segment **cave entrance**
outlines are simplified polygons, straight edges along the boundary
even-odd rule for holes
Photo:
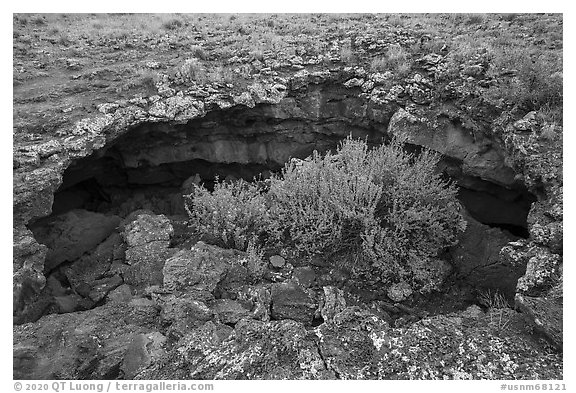
[[[74,209],[81,209],[124,217],[136,210],[143,209],[170,216],[186,214],[182,195],[185,191],[183,185],[193,179],[212,189],[216,175],[222,180],[228,180],[266,178],[280,170],[291,157],[304,158],[315,150],[325,152],[333,148],[352,131],[353,137],[365,138],[372,144],[382,143],[384,136],[375,124],[372,129],[341,122],[336,128],[334,122],[322,125],[266,118],[262,113],[239,113],[235,116],[225,115],[212,115],[181,125],[171,125],[159,123],[144,124],[128,132],[108,146],[90,156],[72,163],[64,174],[62,184],[55,194],[52,215],[58,215]],[[458,198],[473,218],[484,224],[506,230],[517,237],[528,237],[527,216],[535,197],[521,185],[511,188],[462,174],[459,163],[444,157],[439,169],[458,185]],[[409,150],[419,152],[414,146],[408,146]]]
[[[66,277],[75,277],[78,269],[82,270],[87,255],[97,255],[95,247],[115,245],[122,248],[118,226],[122,220],[137,210],[145,210],[170,217],[175,232],[172,241],[180,236],[184,239],[188,230],[183,196],[190,181],[212,188],[215,176],[223,180],[265,178],[280,170],[290,158],[305,158],[315,150],[325,152],[334,148],[349,135],[366,140],[375,146],[385,140],[386,124],[355,123],[344,118],[318,122],[277,118],[269,109],[257,107],[238,112],[211,113],[204,118],[191,121],[185,124],[147,123],[130,130],[90,156],[73,162],[64,172],[62,184],[55,194],[51,216],[30,223],[29,227],[38,241],[57,251],[57,241],[61,235],[58,229],[53,231],[51,225],[69,213],[77,220],[89,228],[100,225],[109,227],[107,231],[96,231],[78,244],[69,245],[63,256],[56,254],[47,259],[44,273],[48,280],[46,293],[64,293],[65,298],[78,295],[82,289],[76,281],[73,292]],[[527,237],[527,216],[534,197],[522,187],[511,189],[478,178],[462,176],[461,163],[445,159],[438,169],[459,185],[459,199],[473,218],[482,223],[504,229],[518,237]],[[95,297],[88,304],[73,302],[74,307],[58,305],[60,311],[86,309],[100,304],[99,292],[86,292],[88,297]],[[110,277],[98,275],[95,280],[114,280],[116,275]],[[118,285],[121,281],[111,283],[106,281],[106,285]],[[176,235],[177,227],[181,227],[181,235]],[[78,228],[75,232],[82,233],[86,228]]]

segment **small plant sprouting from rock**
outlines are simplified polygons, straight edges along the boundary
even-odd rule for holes
[[[504,296],[500,292],[489,290],[481,291],[478,298],[479,303],[488,308],[488,311],[490,319],[490,326],[494,328],[497,333],[500,333],[510,325],[511,316],[510,315],[510,305]]]

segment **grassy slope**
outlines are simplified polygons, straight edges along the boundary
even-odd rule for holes
[[[322,69],[331,66],[360,64],[369,69],[380,71],[390,70],[400,79],[417,71],[414,60],[428,53],[445,55],[445,65],[438,82],[465,83],[468,77],[464,72],[469,64],[484,64],[488,68],[480,94],[482,99],[497,107],[510,108],[520,101],[522,112],[540,108],[555,122],[561,123],[562,81],[562,15],[505,14],[501,15],[472,14],[396,15],[329,15],[317,14],[241,15],[61,14],[37,15],[21,14],[14,16],[14,78],[14,124],[18,140],[34,139],[34,134],[50,133],[94,112],[98,104],[154,94],[158,72],[174,77],[180,71],[188,76],[182,90],[194,80],[200,84],[219,83],[218,88],[242,86],[246,81],[268,74],[278,78],[295,73],[301,60],[319,64],[304,64],[309,69]],[[151,69],[151,62],[158,62],[159,69]]]

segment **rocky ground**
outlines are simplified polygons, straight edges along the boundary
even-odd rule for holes
[[[14,378],[21,379],[224,379],[562,379],[562,366],[562,17],[558,15],[239,15],[51,15],[14,15],[13,260],[14,326]],[[459,243],[444,253],[439,291],[422,295],[409,288],[378,288],[352,279],[347,271],[331,260],[303,261],[277,250],[263,255],[218,247],[190,232],[182,197],[192,184],[221,173],[236,179],[278,169],[291,157],[304,157],[315,149],[325,152],[350,133],[376,144],[392,136],[401,136],[411,148],[429,148],[443,155],[440,170],[458,184],[468,226]]]

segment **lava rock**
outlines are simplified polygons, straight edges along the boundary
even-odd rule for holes
[[[228,324],[235,324],[242,319],[251,316],[251,312],[247,309],[239,302],[234,300],[226,299],[217,299],[211,303],[211,308],[213,312],[217,315],[218,319],[221,323]]]
[[[142,370],[156,360],[161,358],[165,353],[163,346],[166,342],[166,337],[159,332],[153,332],[145,334],[136,334],[129,345],[124,356],[120,369],[124,374],[124,379],[132,379]]]
[[[186,295],[178,297],[173,295],[169,295],[161,298],[159,302],[161,310],[161,318],[164,323],[170,325],[168,331],[170,336],[179,338],[183,336],[192,329],[201,326],[207,321],[211,320],[215,313],[203,302],[192,298]]]
[[[445,156],[462,162],[461,169],[463,175],[473,176],[499,184],[511,187],[515,184],[515,172],[506,160],[503,152],[495,146],[488,146],[481,143],[481,135],[463,127],[456,127],[448,121],[441,121],[437,119],[428,119],[419,112],[412,114],[403,109],[399,109],[391,118],[388,128],[388,134],[405,139],[405,142],[429,148]]]
[[[314,269],[308,266],[301,267],[296,267],[292,273],[293,279],[297,281],[301,285],[306,288],[310,288],[314,283],[316,279],[316,274],[314,271]]]
[[[36,226],[32,229],[37,240],[48,247],[48,251],[45,262],[45,269],[50,270],[65,261],[74,261],[97,246],[114,232],[120,223],[120,217],[114,216],[109,216],[84,210],[71,210],[73,211],[54,217],[50,218],[40,226]]]
[[[232,251],[225,250],[199,242],[189,250],[182,250],[166,261],[163,270],[164,279],[163,284],[166,290],[174,292],[186,292],[193,293],[200,299],[208,299],[213,298],[213,293],[219,282],[223,280],[230,263],[230,258],[236,257]]]
[[[46,316],[35,322],[13,327],[14,379],[116,379],[124,356],[134,334],[147,333],[155,329],[158,319],[158,311],[152,302],[148,301],[133,302],[124,304],[118,303],[107,304],[88,311],[63,314],[53,314]]]
[[[25,228],[15,228],[13,238],[13,316],[15,320],[19,320],[27,308],[35,301],[42,290],[46,282],[46,278],[43,274],[44,266],[44,260],[48,250],[46,246],[39,244],[35,239],[31,231]]]
[[[123,248],[122,240],[119,234],[113,233],[92,252],[84,255],[72,264],[63,269],[65,275],[72,288],[78,292],[80,286],[88,286],[92,288],[102,284],[102,280],[96,283],[96,281],[104,279],[110,268],[116,256],[122,254]],[[98,299],[93,301],[99,301],[101,297]],[[111,277],[115,277],[112,273]],[[120,279],[120,284],[123,282]]]
[[[274,255],[270,257],[270,262],[273,267],[278,268],[282,268],[285,264],[285,259],[279,255]]]
[[[163,215],[141,214],[126,225],[123,232],[123,236],[127,244],[126,255],[126,263],[131,266],[125,270],[124,278],[125,282],[130,285],[137,287],[144,287],[150,285],[162,284],[163,280],[162,270],[165,262],[176,250],[169,250],[170,238],[173,233],[173,229],[169,219]]]
[[[178,340],[170,351],[158,361],[154,362],[148,367],[137,375],[134,379],[143,379],[147,380],[156,379],[160,380],[171,379],[178,379],[183,380],[190,379],[196,365],[200,361],[199,357],[220,346],[222,342],[228,338],[234,330],[229,326],[208,321],[199,327],[187,331],[185,335]]]
[[[218,336],[218,325],[214,325],[210,322],[183,338],[170,353],[168,360],[138,376],[143,379],[173,379],[177,376],[181,379],[234,379],[335,379],[335,374],[327,372],[314,340],[314,336],[307,332],[302,324],[291,320],[263,322],[244,318],[236,326],[234,330],[228,329],[229,336],[224,340]]]
[[[311,324],[318,304],[313,294],[309,292],[293,281],[273,284],[271,288],[272,316],[275,319],[290,319],[307,324]]]
[[[563,305],[562,298],[548,297],[533,297],[517,294],[515,298],[515,302],[517,306],[535,329],[546,337],[555,347],[561,351],[563,350]]]
[[[114,302],[129,302],[133,298],[133,294],[130,286],[126,284],[122,284],[108,293],[107,297],[107,301]]]
[[[346,308],[346,301],[344,297],[344,293],[341,289],[331,286],[324,286],[323,289],[324,295],[323,302],[320,307],[320,312],[322,319],[326,322],[333,320],[334,316],[342,311]]]
[[[468,215],[464,215],[468,225],[465,231],[461,236],[459,243],[450,249],[450,253],[455,268],[466,281],[479,288],[498,290],[512,299],[515,292],[518,279],[522,276],[524,266],[520,263],[516,264],[502,259],[499,251],[509,243],[513,238],[497,228],[491,228],[478,222]]]
[[[392,301],[397,302],[401,302],[405,300],[412,295],[413,291],[411,286],[407,282],[402,281],[394,284],[388,288],[387,295]]]

